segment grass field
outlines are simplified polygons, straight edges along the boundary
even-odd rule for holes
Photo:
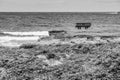
[[[69,45],[63,44],[65,45],[56,44],[58,45],[43,45],[45,46],[37,45],[23,45],[19,48],[9,48],[1,47],[0,50],[0,76],[1,74],[0,79],[3,80],[92,80],[118,80],[120,79],[120,44],[118,43],[110,43],[108,44],[95,44],[97,45],[89,44],[83,44]]]

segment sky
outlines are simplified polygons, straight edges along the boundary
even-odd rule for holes
[[[0,0],[0,12],[114,12],[112,11],[116,12],[120,11],[120,0]]]

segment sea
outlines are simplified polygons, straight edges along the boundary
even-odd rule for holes
[[[28,38],[28,40],[33,39],[34,42],[34,38],[36,39],[39,37],[34,35],[30,37],[26,36],[26,38],[14,36],[15,35],[5,34],[4,32],[38,32],[44,31],[57,30],[64,30],[68,32],[68,33],[75,34],[80,32],[80,33],[84,32],[91,33],[97,33],[99,32],[104,33],[109,32],[106,34],[113,33],[119,33],[120,31],[120,14],[115,12],[0,12],[0,44],[8,45],[8,42],[10,45],[14,45],[9,40],[13,39],[13,41],[16,40],[24,40],[25,38],[25,42]],[[90,29],[86,30],[79,30],[75,28],[76,23],[91,23],[92,25]],[[15,42],[14,44],[16,45]]]

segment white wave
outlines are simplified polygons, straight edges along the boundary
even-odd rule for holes
[[[39,38],[39,36],[35,36],[25,37],[21,37],[7,36],[1,36],[0,39],[0,45],[3,46],[13,47],[17,47],[24,43],[28,43],[37,42]]]
[[[49,31],[35,31],[33,32],[2,32],[5,34],[17,35],[24,36],[30,35],[37,36],[49,36]]]
[[[23,41],[28,40],[33,40],[37,41],[39,38],[39,36],[35,36],[25,37],[20,37],[8,36],[1,36],[0,39],[0,43],[2,40],[2,42],[14,40],[19,40]]]
[[[4,36],[0,36],[0,45],[5,46],[11,46],[9,47],[13,46],[11,47],[15,46],[13,47],[19,46],[23,43],[24,43],[28,42],[26,43],[32,42],[36,42],[42,37],[44,37],[49,36],[49,32],[47,31],[37,31],[35,32],[1,32],[4,34],[9,34],[11,35]]]

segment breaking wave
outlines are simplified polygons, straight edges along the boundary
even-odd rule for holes
[[[32,42],[37,41],[41,38],[39,37],[49,36],[49,32],[47,31],[38,31],[34,32],[1,32],[0,35],[0,45],[5,46],[18,46],[18,44],[20,44],[22,42]]]

